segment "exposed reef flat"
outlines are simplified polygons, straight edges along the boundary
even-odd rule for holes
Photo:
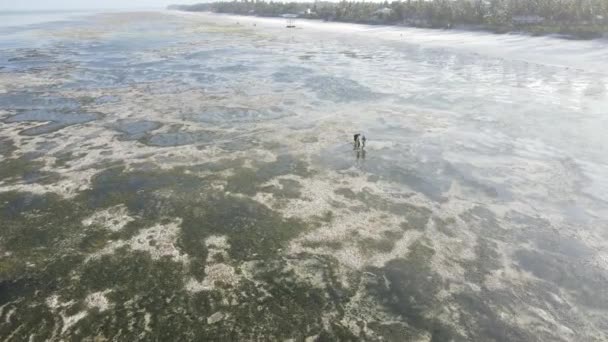
[[[402,45],[370,37],[357,26],[343,32],[334,28],[286,31],[271,20],[249,18],[239,24],[230,17],[149,12],[102,14],[83,21],[48,24],[17,30],[0,39],[0,263],[0,341],[121,340],[456,341],[608,341],[608,255],[605,134],[606,76],[598,73],[426,46],[423,39]],[[352,132],[364,130],[370,140],[365,151],[352,151]]]

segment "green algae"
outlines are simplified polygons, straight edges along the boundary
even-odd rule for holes
[[[317,228],[331,224],[335,219],[334,211],[328,210],[319,215],[314,215],[309,218],[308,221],[311,225]]]
[[[49,339],[61,324],[56,312],[50,312],[43,302],[54,293],[59,294],[61,302],[75,301],[69,308],[62,308],[63,316],[85,312],[84,316],[62,336],[74,340],[95,336],[118,336],[135,339],[145,330],[144,323],[149,324],[147,338],[156,339],[206,337],[213,339],[234,336],[235,327],[220,324],[221,330],[199,324],[217,308],[198,308],[191,301],[222,302],[221,294],[194,295],[184,290],[183,280],[192,275],[204,280],[207,251],[204,240],[211,235],[227,236],[230,247],[228,252],[231,262],[276,259],[288,241],[307,229],[305,222],[283,218],[280,214],[253,200],[212,190],[206,179],[186,174],[182,170],[126,172],[124,168],[116,167],[101,172],[93,178],[91,189],[82,192],[72,199],[65,199],[53,194],[38,195],[15,192],[0,193],[0,214],[5,227],[0,232],[3,247],[12,253],[0,263],[0,283],[9,290],[3,291],[2,304],[18,302],[14,316],[21,322],[27,314],[32,319],[19,325],[25,331],[36,331],[35,338]],[[102,248],[110,241],[130,238],[142,229],[160,222],[170,222],[172,218],[181,218],[181,225],[176,247],[187,254],[192,262],[187,265],[176,263],[166,256],[154,261],[147,253],[134,251],[127,247],[118,248],[114,253],[84,262],[85,256]],[[291,277],[280,281],[276,278],[266,291],[255,287],[248,296],[260,296],[270,291],[276,293],[268,304],[275,321],[283,323],[267,332],[270,336],[289,336],[296,321],[289,318],[298,315],[309,318],[310,305],[303,307],[312,298],[322,298],[316,289],[305,290],[304,286]],[[81,222],[95,212],[116,205],[124,205],[135,221],[129,222],[120,232],[112,232],[96,224],[84,227]],[[111,314],[83,306],[87,293],[110,290],[106,296],[113,308]],[[244,311],[230,308],[229,317],[253,315],[248,320],[256,320],[257,301]],[[324,328],[317,322],[315,326],[299,325],[300,336],[316,335]],[[17,321],[1,327],[3,340],[17,329]],[[237,322],[232,323],[241,330],[240,336],[261,336],[258,328],[249,332]],[[283,304],[290,302],[294,293],[304,295],[286,309]],[[40,315],[32,315],[30,308],[40,308]],[[145,323],[145,312],[151,315],[151,322]],[[138,307],[137,312],[132,312],[129,302]],[[53,320],[43,319],[42,314]]]
[[[31,303],[30,306],[19,305],[18,310],[16,305],[7,307],[13,314],[7,317],[3,314],[4,324],[0,325],[0,335],[5,341],[10,336],[11,340],[20,341],[25,341],[29,340],[38,341],[47,341],[52,339],[52,332],[57,326],[57,318],[44,303]]]
[[[182,280],[190,273],[186,266],[166,258],[154,261],[147,253],[132,251],[128,248],[120,248],[113,254],[82,263],[84,255],[103,246],[109,233],[91,227],[84,229],[79,222],[93,211],[86,199],[102,196],[94,189],[77,200],[62,200],[54,195],[40,196],[16,193],[3,194],[1,211],[9,229],[1,232],[3,239],[14,253],[14,258],[3,258],[1,266],[2,274],[1,284],[12,289],[3,291],[2,304],[18,301],[12,322],[1,326],[0,336],[3,340],[21,326],[24,332],[33,333],[38,339],[49,339],[60,326],[60,319],[44,305],[44,301],[54,293],[59,293],[61,302],[76,301],[64,314],[69,315],[83,311],[87,314],[65,333],[64,337],[75,340],[93,336],[119,336],[135,340],[145,328],[145,313],[149,313],[152,318],[146,338],[157,339],[206,337],[214,339],[234,336],[235,327],[223,324],[220,329],[211,329],[192,317],[204,318],[214,313],[192,303],[195,297],[183,290]],[[234,259],[264,259],[276,254],[279,246],[297,233],[302,224],[283,219],[277,214],[255,202],[216,195],[204,199],[213,201],[204,208],[205,223],[195,222],[198,212],[188,208],[177,210],[183,203],[174,203],[172,214],[182,215],[184,221],[180,246],[194,258],[206,252],[202,245],[187,243],[196,239],[202,239],[211,234],[228,234],[231,245],[230,256]],[[282,323],[267,334],[286,337],[293,332],[294,316],[312,317],[304,314],[311,306],[301,307],[312,298],[321,298],[318,293],[293,280],[279,281],[277,277],[267,290],[256,289],[249,296],[261,297],[263,293],[276,292],[271,300],[263,305],[274,312],[273,320]],[[109,290],[107,297],[113,308],[111,314],[82,306],[87,293]],[[250,316],[249,321],[257,320],[257,315],[253,315],[260,303],[255,302],[245,311],[232,309],[231,317]],[[308,333],[307,325],[302,323],[300,336],[314,334],[322,329],[318,323],[315,331]],[[118,200],[118,193],[107,194],[105,205]],[[287,308],[283,305],[290,302],[294,293],[304,295]],[[241,336],[250,336],[244,324],[232,322],[240,326]],[[35,264],[30,272],[18,259]],[[147,198],[125,197],[136,204]],[[123,175],[128,183],[135,180],[127,175]],[[132,311],[129,303],[137,307],[137,313]],[[32,307],[39,311],[36,315],[32,314]],[[124,189],[124,183],[115,189]],[[259,334],[256,328],[251,334]]]
[[[180,238],[180,245],[191,255],[197,255],[204,250],[204,238],[211,235],[227,235],[230,245],[229,255],[236,260],[263,259],[275,256],[286,243],[306,229],[305,223],[292,219],[284,219],[278,214],[267,207],[252,200],[218,194],[200,203],[200,206],[179,210],[178,216],[183,218],[182,229],[182,234]]]
[[[76,160],[86,155],[82,153],[78,154],[73,153],[75,152],[68,151],[66,152],[62,152],[55,155],[54,154],[55,160],[53,166],[57,168],[63,168],[67,166],[69,166],[69,162]]]
[[[234,174],[227,179],[227,183],[226,190],[230,192],[252,195],[260,191],[275,193],[277,196],[285,198],[296,198],[300,196],[301,185],[296,181],[287,179],[278,180],[282,186],[281,190],[275,187],[263,187],[263,184],[277,177],[285,175],[294,175],[302,177],[310,177],[313,173],[306,163],[290,155],[279,155],[275,161],[271,162],[264,162],[254,161],[252,168],[240,168],[235,170]]]
[[[539,336],[535,336],[509,324],[499,317],[495,309],[497,307],[504,307],[504,310],[512,310],[499,301],[490,293],[484,292],[480,295],[471,293],[463,292],[454,294],[454,300],[461,308],[460,312],[461,316],[460,324],[469,336],[474,336],[474,340],[493,341],[543,341],[544,339]]]
[[[445,219],[442,219],[436,216],[435,215],[432,219],[436,229],[440,232],[444,234],[449,237],[455,237],[457,233],[453,230],[457,227],[455,227],[456,221],[453,217],[449,217]]]
[[[336,305],[331,298],[326,296],[325,291],[299,280],[282,260],[258,264],[255,268],[255,281],[245,280],[237,286],[232,294],[217,290],[189,293],[183,290],[183,267],[169,260],[152,260],[142,252],[123,252],[110,256],[106,256],[85,266],[80,279],[72,290],[73,296],[81,302],[87,292],[111,289],[106,295],[112,306],[106,311],[92,310],[67,333],[71,339],[80,339],[96,335],[105,337],[120,336],[129,339],[139,339],[143,333],[147,339],[156,340],[178,339],[245,340],[264,338],[281,339],[295,338],[301,340],[308,336],[323,335],[333,340],[338,336],[348,336],[348,329],[335,322],[329,329],[322,324],[322,313]],[[222,314],[221,325],[207,319],[218,312]],[[74,305],[73,314],[83,309],[82,305]],[[236,300],[236,306],[225,299],[232,298]]]
[[[358,246],[362,251],[365,255],[372,255],[378,252],[387,253],[393,250],[396,242],[397,241],[388,237],[384,237],[380,239],[366,238],[357,241]]]
[[[582,305],[592,308],[604,309],[608,308],[608,293],[604,291],[606,282],[608,281],[608,273],[604,270],[597,266],[579,267],[578,263],[572,261],[571,257],[554,253],[523,249],[515,251],[514,257],[520,267],[542,280],[565,289]]]
[[[157,147],[168,147],[181,146],[195,144],[209,144],[223,137],[219,132],[205,130],[199,130],[201,131],[189,132],[169,132],[145,135],[138,140],[147,145]]]
[[[11,139],[5,138],[0,137],[0,156],[5,157],[10,157],[15,150],[16,152],[16,148],[13,141]]]
[[[341,307],[344,303],[336,294],[329,292],[327,288],[314,286],[296,276],[293,270],[288,267],[288,262],[283,259],[276,259],[270,262],[255,264],[255,283],[251,281],[245,281],[237,290],[246,297],[253,299],[240,303],[238,310],[225,308],[235,325],[234,329],[240,338],[247,340],[265,338],[280,340],[290,339],[303,340],[307,337],[314,336],[323,336],[333,340],[340,340],[348,336],[352,341],[354,337],[348,329],[339,323],[341,316]],[[320,260],[312,259],[317,270],[323,273],[323,278],[328,287],[333,287],[337,284],[331,278],[335,276],[325,271],[328,265],[327,260]],[[326,326],[323,321],[324,312],[335,316],[331,325]]]
[[[44,163],[40,161],[30,159],[24,156],[16,158],[10,158],[0,162],[0,181],[9,182],[17,182],[34,183],[49,184],[55,182],[59,179],[59,175],[51,172],[40,171],[41,168],[44,167]]]
[[[460,335],[450,327],[433,317],[432,313],[441,309],[442,302],[436,297],[445,284],[440,276],[430,269],[430,259],[436,251],[419,240],[410,247],[410,251],[405,259],[395,259],[388,262],[381,268],[369,268],[370,272],[376,275],[375,281],[368,284],[368,291],[390,310],[402,316],[413,331],[428,332],[431,336],[431,341],[463,341],[464,337]],[[386,278],[386,282],[380,281]]]
[[[404,234],[404,232],[400,231],[387,230],[382,232],[383,237],[387,239],[394,240],[394,241],[398,240],[402,238]]]
[[[334,241],[322,240],[320,241],[306,241],[302,242],[302,246],[310,248],[328,248],[334,250],[338,250],[342,248],[343,247],[343,243],[339,241]]]
[[[390,323],[373,321],[373,322],[368,323],[367,327],[378,335],[382,337],[382,340],[394,342],[420,340],[424,340],[424,336],[422,331],[414,329],[406,324],[400,322],[394,323],[392,322]]]
[[[387,326],[381,322],[375,325],[373,336],[344,325],[345,309],[357,292],[355,287],[345,287],[335,274],[339,266],[335,257],[303,254],[288,262],[281,252],[294,238],[314,227],[314,223],[329,224],[335,219],[330,210],[311,222],[285,218],[278,212],[249,198],[219,191],[213,186],[218,177],[196,176],[198,171],[204,174],[205,167],[199,165],[196,169],[180,168],[169,170],[144,169],[129,171],[122,167],[113,167],[100,172],[92,179],[91,188],[68,200],[52,194],[38,195],[16,192],[0,193],[0,218],[8,224],[0,232],[0,242],[12,255],[2,258],[0,265],[1,304],[15,309],[9,320],[6,311],[0,313],[0,325],[0,340],[17,331],[15,338],[26,338],[26,331],[41,340],[55,339],[76,340],[92,339],[207,340],[304,339],[313,335],[320,341],[372,339],[375,335],[388,340],[397,332],[407,328],[407,336],[422,336],[420,332],[429,331],[435,336],[457,336],[443,324],[425,316],[441,305],[435,298],[443,282],[427,265],[434,251],[422,243],[414,244],[407,258],[389,261],[385,267],[369,270],[380,278],[386,277],[392,285],[381,282],[367,284],[366,294],[374,298],[382,298],[381,303],[397,316],[406,317],[403,325]],[[159,224],[169,224],[177,219],[180,223],[175,248],[188,256],[189,263],[176,262],[167,256],[152,258],[150,254],[123,246],[110,253],[87,260],[88,256],[112,242],[131,238],[143,229]],[[209,250],[205,242],[210,236],[224,236],[228,243],[227,254],[214,252],[213,260],[231,265],[241,280],[228,284],[215,283],[216,288],[190,293],[186,288],[186,280],[193,277],[201,282],[206,276]],[[311,172],[303,164],[290,157],[267,163],[256,163],[256,189],[268,180],[296,171],[302,178]],[[96,212],[122,204],[133,219],[120,231],[110,231],[96,223],[85,227],[81,222]],[[379,239],[369,240],[359,238],[362,247],[370,251],[390,251],[404,232],[385,230]],[[319,274],[322,282],[313,284],[299,277],[290,264],[307,262],[309,272]],[[109,303],[107,308],[88,307],[85,300],[89,294],[102,292]],[[241,161],[208,165],[216,170],[233,169],[242,173]],[[73,326],[65,327],[60,315],[83,315]],[[53,294],[65,305],[51,310],[45,303]],[[323,242],[317,246],[332,249],[342,248],[340,243]],[[353,272],[351,281],[354,285],[361,281],[361,272]],[[282,186],[299,186],[294,182],[282,182]],[[331,317],[329,325],[320,317]],[[244,265],[254,263],[247,273]]]
[[[487,237],[502,241],[508,241],[510,232],[502,227],[494,212],[482,206],[476,206],[459,215],[462,220],[469,225],[469,227],[480,233]]]
[[[264,190],[271,193],[277,198],[282,199],[280,198],[285,198],[292,199],[301,197],[301,191],[302,187],[299,182],[294,180],[288,179],[280,179],[279,183],[281,187],[272,186],[269,188]]]
[[[113,169],[101,173],[93,181],[94,186],[85,197],[92,207],[105,207],[118,204],[125,204],[131,213],[152,222],[163,217],[178,217],[182,219],[179,246],[191,256],[206,258],[205,238],[212,235],[227,235],[231,245],[230,254],[233,258],[240,260],[262,258],[273,255],[288,241],[306,229],[305,224],[295,219],[284,220],[278,213],[253,200],[212,191],[208,185],[198,177],[173,171],[165,172],[152,172],[123,173],[121,169]],[[172,190],[172,195],[168,197],[160,197],[155,194],[164,190]]]
[[[226,187],[227,191],[235,193],[240,193],[250,195],[254,195],[257,193],[260,183],[264,183],[264,178],[258,176],[255,170],[251,168],[243,168],[234,173],[235,174],[228,178],[228,183]]]
[[[347,188],[339,188],[334,191],[337,194],[352,200],[357,198],[357,194],[351,189]]]
[[[53,254],[53,250],[62,249],[67,246],[72,247],[74,242],[78,239],[81,227],[80,222],[89,212],[76,201],[66,201],[54,194],[35,195],[30,193],[5,192],[0,194],[0,214],[3,222],[2,237],[2,244],[5,249],[17,256],[21,253],[29,253],[33,251],[38,253],[42,250],[48,250]]]
[[[367,285],[368,292],[374,296],[389,310],[404,317],[403,325],[386,327],[379,322],[368,324],[369,328],[383,335],[389,340],[394,339],[396,333],[415,337],[429,334],[432,341],[454,341],[477,340],[489,341],[540,340],[506,322],[496,313],[496,307],[502,307],[506,311],[512,310],[507,305],[512,302],[512,295],[501,296],[482,287],[482,292],[460,292],[439,300],[438,293],[449,285],[430,268],[430,260],[436,252],[423,240],[419,240],[412,245],[406,258],[391,260],[382,268],[370,268],[369,271],[376,276]],[[476,250],[478,258],[489,257],[490,261],[480,261],[469,266],[468,277],[481,281],[485,271],[497,268],[497,255],[494,251],[495,246],[491,241],[479,240]],[[456,305],[460,318],[458,322],[463,329],[464,335],[436,317],[450,304]]]
[[[93,253],[101,249],[106,246],[108,242],[112,239],[112,235],[109,231],[105,230],[96,229],[94,230],[90,230],[84,234],[78,246],[81,251],[85,253]]]
[[[465,277],[470,281],[477,284],[482,284],[487,276],[491,274],[491,272],[502,268],[502,264],[500,259],[500,255],[497,250],[498,248],[496,242],[486,238],[478,237],[476,246],[474,250],[475,254],[475,260],[463,264],[466,270]]]
[[[326,223],[331,223],[334,219],[335,218],[333,213],[331,210],[327,210],[320,218],[320,220]]]
[[[431,211],[427,208],[406,203],[395,202],[378,195],[374,194],[368,189],[363,189],[362,191],[356,192],[348,188],[337,188],[334,192],[352,201],[357,201],[365,206],[364,209],[369,210],[369,208],[387,212],[396,215],[404,217],[406,220],[402,227],[404,230],[413,229],[424,230],[431,216]]]

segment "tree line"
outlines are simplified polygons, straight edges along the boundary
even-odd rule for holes
[[[499,32],[518,30],[526,31],[535,34],[561,33],[580,38],[591,38],[605,35],[608,30],[608,0],[414,0],[375,2],[342,1],[338,2],[278,2],[258,0],[244,0],[240,1],[223,1],[193,5],[174,6],[170,8],[189,11],[209,11],[213,12],[274,17],[286,14],[296,14],[300,17],[336,21],[371,24],[390,24],[437,28],[467,27],[488,29]]]

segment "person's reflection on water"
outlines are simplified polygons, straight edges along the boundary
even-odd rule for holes
[[[366,152],[366,151],[362,149],[358,149],[357,151],[356,149],[356,158],[358,161],[361,160],[365,160]]]

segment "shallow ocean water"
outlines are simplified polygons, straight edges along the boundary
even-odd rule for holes
[[[558,38],[366,26],[300,21],[296,30],[286,30],[281,20],[169,12],[100,13],[69,20],[1,28],[0,51],[0,331],[1,340],[205,340],[253,340],[602,341],[608,339],[608,180],[608,116],[607,41],[567,41]],[[363,130],[369,140],[365,151],[353,151],[352,135]]]

